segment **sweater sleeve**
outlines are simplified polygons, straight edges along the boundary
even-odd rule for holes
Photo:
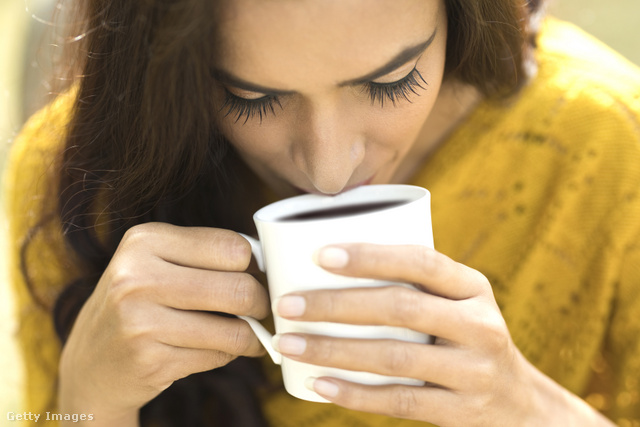
[[[619,308],[612,321],[611,346],[623,356],[613,366],[613,375],[615,388],[612,396],[611,415],[621,425],[627,424],[640,425],[640,285],[640,233],[629,250],[623,268],[623,272],[620,284],[620,297],[618,303]]]
[[[610,322],[609,333],[603,347],[601,357],[593,365],[594,376],[587,393],[586,399],[590,404],[604,413],[619,426],[633,426],[640,425],[640,338],[640,279],[640,234],[627,249],[623,261],[617,296],[614,302],[615,308]]]
[[[51,213],[55,212],[55,199],[47,196],[55,193],[56,181],[54,171],[59,149],[64,140],[64,134],[74,97],[69,93],[60,97],[29,120],[12,146],[3,183],[9,231],[8,236],[9,278],[14,291],[18,329],[17,336],[24,367],[23,407],[25,411],[41,415],[37,425],[56,426],[57,422],[47,421],[47,412],[56,413],[57,373],[61,347],[54,330],[51,310],[57,295],[72,276],[72,268],[61,260],[60,256],[64,251],[61,229]]]
[[[586,400],[621,427],[640,426],[640,167],[640,86],[628,89],[626,102],[611,102],[608,106],[611,111],[619,113],[624,119],[616,123],[615,130],[609,130],[612,139],[606,140],[611,161],[598,179],[605,179],[605,174],[615,177],[617,197],[610,199],[611,213],[601,225],[602,231],[608,233],[610,242],[615,242],[613,252],[619,261],[614,280],[606,334],[602,339],[600,356],[591,364],[593,378],[585,394]]]

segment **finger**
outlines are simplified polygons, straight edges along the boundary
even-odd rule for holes
[[[465,419],[456,420],[452,414],[457,414],[455,407],[459,399],[449,390],[437,387],[426,386],[422,387],[398,385],[370,386],[353,383],[333,378],[323,377],[310,381],[310,388],[331,402],[346,408],[359,411],[384,415],[395,418],[425,421],[438,425],[466,425]]]
[[[238,357],[222,351],[191,348],[179,348],[169,347],[167,348],[173,357],[167,358],[165,369],[173,374],[171,380],[174,381],[184,378],[192,374],[196,373],[209,371],[226,365]]]
[[[415,245],[400,245],[343,244],[322,248],[317,255],[317,261],[320,266],[332,272],[342,275],[408,283],[413,284],[429,292],[449,299],[460,300],[491,293],[491,288],[486,278],[479,272],[455,261],[448,257],[428,247]]]
[[[283,355],[291,359],[314,365],[327,366],[354,371],[370,372],[382,375],[417,379],[451,389],[458,389],[468,381],[468,375],[473,373],[464,367],[471,366],[466,359],[466,353],[457,348],[447,346],[431,345],[393,340],[359,340],[303,334],[284,334],[276,336],[273,343]]]
[[[251,259],[251,248],[248,242],[237,233],[227,230],[205,227],[181,227],[163,223],[146,223],[131,228],[126,233],[116,254],[132,247],[150,252],[164,260],[179,265],[213,270],[228,271],[245,271],[249,264]]]
[[[179,309],[186,310],[217,311],[237,315],[243,315],[261,319],[267,317],[270,313],[270,303],[267,291],[261,283],[248,273],[232,272],[222,272],[182,267],[168,264],[158,268],[154,278],[153,291],[157,293],[157,302],[164,305]]]
[[[171,309],[165,309],[161,321],[157,322],[161,342],[175,347],[211,350],[220,351],[231,355],[255,357],[263,355],[265,351],[250,327],[245,321],[235,318],[227,318],[210,313],[196,312],[189,312]]]
[[[472,300],[464,301],[454,301],[401,286],[389,286],[377,288],[352,288],[336,290],[317,290],[285,295],[273,303],[278,315],[292,320],[309,321],[320,321],[361,325],[383,325],[403,327],[458,342],[474,331],[472,325],[485,323],[479,310],[483,307]]]

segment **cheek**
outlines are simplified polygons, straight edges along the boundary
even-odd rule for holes
[[[429,86],[426,91],[422,91],[420,96],[412,96],[411,102],[405,101],[401,106],[385,108],[373,108],[367,120],[367,140],[388,146],[392,145],[398,148],[409,146],[413,144],[417,136],[431,112],[434,106],[439,87],[434,88]]]
[[[404,152],[412,146],[433,106],[435,94],[431,93],[432,88],[428,88],[421,96],[414,96],[410,102],[405,101],[395,107],[391,106],[381,108],[377,105],[368,105],[366,109],[358,109],[357,113],[342,117],[345,121],[350,123],[347,139],[364,141],[366,149],[366,156],[377,156],[385,152]],[[290,123],[282,117],[277,118],[269,117],[261,125],[247,124],[242,126],[227,123],[223,128],[224,135],[244,159],[251,164],[274,165],[285,168],[291,161],[291,144],[299,130],[294,132]]]
[[[366,148],[366,155],[378,156],[383,151],[405,152],[414,142],[433,108],[440,88],[441,72],[436,64],[431,63],[423,71],[428,84],[425,89],[418,89],[418,95],[410,94],[408,100],[400,99],[395,106],[387,102],[384,107],[367,99],[351,99],[352,95],[345,97],[342,102],[332,106],[332,110],[340,112],[332,117],[336,120],[332,126],[339,130],[344,141],[364,141]],[[292,161],[291,156],[294,144],[306,143],[306,138],[313,132],[300,123],[308,123],[310,119],[300,112],[305,110],[294,102],[289,102],[275,115],[269,115],[260,123],[250,120],[246,123],[235,123],[227,118],[222,120],[222,129],[225,136],[245,160],[255,165],[260,164],[285,168]]]
[[[288,152],[286,132],[282,126],[266,125],[267,122],[272,121],[273,117],[268,117],[262,125],[256,125],[249,123],[243,125],[227,121],[222,127],[223,134],[229,141],[234,148],[245,158],[252,158],[267,159],[272,157],[277,154],[282,154]]]
[[[409,145],[413,144],[433,110],[439,95],[442,83],[444,61],[433,60],[433,56],[419,67],[426,82],[423,89],[416,89],[417,94],[409,94],[409,100],[402,100],[395,106],[381,108],[377,105],[370,107],[368,123],[369,136],[373,140],[380,140],[384,137],[388,141],[395,141],[399,145]]]
[[[236,121],[232,114],[225,116],[227,110],[223,108],[217,114],[216,121],[222,134],[242,157],[246,160],[255,159],[252,163],[256,161],[263,162],[272,157],[277,153],[287,153],[287,147],[286,126],[282,121],[283,110],[276,109],[276,115],[269,113],[263,118],[262,123],[253,116],[246,121],[243,117]],[[216,93],[218,105],[223,106],[225,97],[219,92]]]

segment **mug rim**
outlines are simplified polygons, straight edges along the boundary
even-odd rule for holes
[[[353,218],[361,216],[374,214],[404,207],[430,195],[429,191],[423,187],[406,184],[374,184],[365,185],[334,195],[304,194],[280,200],[267,205],[256,211],[253,217],[255,222],[291,224],[338,220],[348,217]],[[375,202],[397,202],[405,201],[399,205],[393,205],[369,211],[335,217],[307,219],[288,219],[282,222],[282,218],[310,211],[337,208],[352,204]],[[384,198],[372,198],[376,195]]]

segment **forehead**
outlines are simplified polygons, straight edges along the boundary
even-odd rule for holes
[[[218,66],[243,79],[269,86],[295,90],[302,73],[344,81],[364,75],[380,66],[406,48],[423,42],[429,38],[444,16],[442,0],[223,0],[218,24],[220,51]]]

